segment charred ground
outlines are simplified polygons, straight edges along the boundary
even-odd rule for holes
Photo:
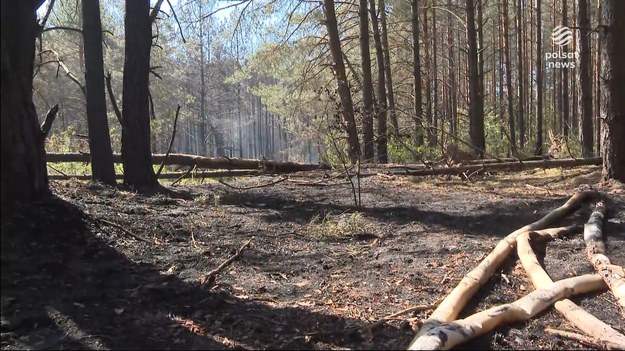
[[[625,197],[622,185],[596,186],[600,172],[594,166],[563,171],[540,171],[476,178],[469,182],[439,178],[371,177],[362,180],[362,209],[355,208],[351,186],[339,178],[305,186],[300,182],[316,182],[319,177],[240,191],[215,182],[174,187],[171,195],[144,196],[128,191],[73,181],[53,182],[55,198],[17,211],[17,215],[2,219],[2,349],[56,349],[79,348],[255,349],[262,348],[330,349],[405,349],[417,326],[430,312],[408,314],[373,329],[353,330],[413,305],[429,305],[441,299],[507,234],[538,219],[567,200],[574,191],[592,186],[609,194],[613,202],[607,227],[609,256],[616,264],[625,265]],[[517,349],[558,349],[585,348],[580,344],[543,333],[544,328],[574,329],[552,308],[531,321],[502,327],[463,346],[468,348]],[[513,255],[463,311],[463,315],[514,300],[528,293],[533,287]],[[585,258],[582,234],[549,243],[543,256],[546,270],[555,280],[592,271]],[[624,313],[609,292],[573,298],[577,303],[621,332],[625,332]],[[232,255],[251,237],[251,246],[218,276],[214,288],[199,283],[200,278]],[[268,183],[276,178],[259,177],[227,181],[240,188]],[[583,224],[590,210],[586,207],[559,224]]]

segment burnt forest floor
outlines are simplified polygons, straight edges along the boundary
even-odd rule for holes
[[[309,173],[309,177],[292,178],[270,186],[244,189],[278,180],[278,176],[226,180],[230,187],[216,181],[169,187],[170,181],[164,181],[171,194],[141,195],[126,190],[74,181],[52,182],[53,199],[18,209],[12,217],[2,218],[2,349],[406,349],[417,327],[432,311],[408,313],[375,328],[362,328],[388,315],[412,306],[432,304],[444,297],[505,235],[536,220],[562,204],[576,191],[593,187],[604,192],[613,200],[607,228],[609,257],[618,265],[625,265],[625,196],[622,184],[599,185],[600,171],[596,166],[564,170],[544,170],[476,177],[466,181],[441,177],[419,178],[373,176],[361,179],[361,211],[355,209],[352,190],[344,178],[322,179],[323,173]],[[460,347],[472,349],[581,349],[584,345],[544,333],[545,326],[574,331],[573,327],[551,308],[529,321],[500,327]],[[459,317],[517,299],[533,289],[514,253],[470,302]],[[593,271],[585,257],[582,233],[547,244],[544,261],[547,272],[556,280]],[[625,332],[624,313],[610,292],[576,296],[572,300],[621,332]],[[239,258],[218,274],[213,284],[200,284],[202,277],[232,256],[251,239]],[[587,205],[557,225],[584,224],[591,208]]]

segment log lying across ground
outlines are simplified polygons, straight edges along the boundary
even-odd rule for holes
[[[189,178],[216,178],[235,177],[259,175],[263,173],[253,170],[233,170],[231,171],[210,171],[188,172],[178,172],[162,173],[157,177],[160,179],[176,179],[180,178],[184,179]],[[91,180],[92,176],[88,174],[74,175],[70,174],[68,175],[60,174],[48,174],[48,180],[66,180],[71,178],[81,180]],[[122,174],[116,174],[116,179],[123,179],[124,175]]]
[[[602,165],[602,159],[598,157],[593,158],[573,159],[539,160],[540,161],[513,162],[493,163],[485,164],[474,164],[465,166],[451,167],[440,167],[428,169],[419,169],[390,172],[390,174],[399,175],[421,176],[434,175],[459,175],[482,171],[517,171],[535,169],[541,169],[563,167],[575,167],[593,165]]]
[[[588,221],[584,226],[584,239],[586,243],[586,253],[589,260],[595,270],[599,273],[615,296],[620,305],[625,309],[625,272],[622,267],[612,264],[606,254],[606,246],[603,240],[603,233],[602,228],[606,209],[604,201],[598,201]]]
[[[301,171],[308,171],[320,169],[327,169],[327,166],[319,164],[311,164],[292,162],[282,162],[267,160],[244,159],[221,157],[206,157],[184,154],[154,154],[152,157],[152,164],[179,165],[194,166],[198,168],[215,169],[225,169],[229,170],[236,169],[249,169],[260,170],[270,173],[287,173]],[[69,153],[48,153],[45,160],[52,163],[65,162],[91,162],[91,154]],[[113,154],[113,161],[116,163],[121,163],[122,159],[120,154]]]
[[[576,327],[592,338],[595,343],[613,349],[625,349],[625,337],[610,326],[586,311],[567,298],[554,303],[555,309],[559,312]],[[568,233],[572,231],[549,232],[543,231],[525,232],[517,237],[517,251],[522,265],[536,289],[544,289],[553,284],[552,280],[540,264],[531,246],[530,241],[543,241],[550,240],[564,233]],[[595,281],[591,284],[595,284],[598,289],[605,289],[607,287],[600,276],[596,275]]]
[[[491,253],[475,268],[467,274],[443,301],[422,326],[408,348],[412,349],[421,336],[426,334],[431,330],[442,324],[452,322],[458,315],[478,289],[487,282],[497,268],[506,258],[516,246],[516,240],[519,235],[528,231],[533,231],[543,229],[548,227],[553,223],[569,215],[578,209],[585,202],[590,200],[599,198],[600,194],[595,191],[583,191],[577,193],[568,200],[565,204],[549,213],[541,219],[531,224],[525,226],[515,231],[499,242]]]
[[[440,323],[426,333],[415,340],[410,346],[410,350],[447,350],[457,345],[487,332],[504,323],[511,323],[530,319],[559,300],[571,296],[596,291],[598,286],[605,287],[601,282],[601,278],[594,274],[590,274],[561,280],[551,284],[544,289],[538,289],[512,303],[496,306],[463,319],[448,323]]]

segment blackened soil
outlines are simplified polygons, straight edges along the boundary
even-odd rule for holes
[[[506,234],[538,219],[565,202],[575,191],[592,187],[604,192],[612,201],[607,228],[609,256],[615,264],[625,265],[625,197],[622,184],[597,185],[599,172],[595,167],[562,171],[539,171],[477,178],[466,181],[435,178],[369,177],[361,180],[361,209],[355,207],[352,187],[343,179],[324,179],[313,173],[265,187],[247,188],[273,182],[277,178],[261,177],[226,181],[231,187],[217,182],[173,187],[168,195],[141,195],[123,190],[71,181],[53,183],[54,197],[32,206],[19,208],[13,216],[2,219],[2,349],[277,349],[406,349],[417,327],[432,311],[408,313],[372,329],[362,328],[385,316],[415,305],[430,305],[445,296]],[[551,308],[530,321],[501,327],[468,343],[460,348],[513,349],[579,349],[587,346],[544,333],[544,327],[576,330]],[[460,317],[500,304],[516,300],[533,289],[514,254],[509,258],[463,311]],[[546,271],[556,280],[593,271],[584,256],[582,233],[549,243],[543,251]],[[621,332],[625,332],[624,312],[610,292],[603,292],[572,298],[581,306]],[[232,256],[249,239],[252,244],[217,276],[214,286],[199,283],[204,275]],[[584,224],[590,212],[589,205],[556,225]]]

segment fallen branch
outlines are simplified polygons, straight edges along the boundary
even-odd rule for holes
[[[59,106],[60,105],[56,104],[47,112],[46,117],[40,128],[40,129],[42,133],[42,138],[45,139],[49,133],[52,127],[52,125],[55,119],[59,109]]]
[[[598,157],[593,158],[575,159],[563,159],[549,160],[529,161],[521,163],[517,162],[506,162],[500,163],[478,164],[480,163],[465,166],[455,167],[440,167],[428,169],[408,170],[404,172],[390,173],[393,174],[402,174],[414,176],[443,175],[459,175],[479,171],[518,171],[542,168],[573,167],[593,165],[602,165],[602,159]]]
[[[156,174],[157,178],[161,174],[162,170],[164,167],[164,161],[166,160],[170,153],[174,142],[177,129],[176,129],[179,116],[179,114],[181,107],[180,105],[177,105],[177,108],[174,121],[172,134],[168,148],[164,158]]]
[[[606,254],[606,247],[604,242],[602,228],[606,209],[604,201],[598,201],[588,221],[584,226],[584,239],[586,243],[586,252],[589,262],[605,281],[609,288],[612,292],[621,306],[625,309],[625,272],[622,267],[612,264]]]
[[[122,226],[114,222],[109,221],[105,219],[96,219],[99,221],[109,225],[115,227],[123,232],[128,235],[140,241],[142,241],[151,244],[157,245],[158,244],[154,242],[143,237],[133,233]]]
[[[539,220],[531,224],[525,226],[513,232],[499,242],[491,253],[475,268],[467,274],[443,301],[422,326],[409,346],[411,347],[417,339],[437,326],[441,324],[453,321],[471,298],[478,290],[483,285],[484,285],[497,268],[506,258],[516,246],[516,238],[521,234],[528,231],[539,230],[547,227],[558,220],[563,218],[569,215],[579,208],[584,202],[599,196],[598,192],[592,191],[583,191],[577,193],[568,200],[565,204],[551,212]]]
[[[394,319],[402,315],[414,312],[418,312],[427,311],[435,308],[439,304],[442,299],[440,299],[434,303],[430,305],[420,305],[411,307],[386,316],[375,322],[364,326],[357,329],[364,330],[368,330],[373,329],[385,323],[390,320]]]
[[[243,250],[249,246],[253,238],[251,238],[237,250],[236,254],[231,257],[218,266],[217,268],[211,271],[207,274],[200,278],[200,284],[206,284],[210,287],[214,286],[215,280],[217,275],[225,268],[241,256]]]
[[[252,176],[259,175],[261,172],[250,170],[215,171],[207,171],[197,172],[192,175],[190,174],[193,168],[191,166],[188,171],[182,172],[161,173],[158,177],[160,179],[173,179],[177,180],[171,185],[174,185],[184,178],[212,178],[233,177]],[[88,180],[92,179],[92,176],[88,174],[75,175],[62,173],[48,164],[48,167],[62,174],[52,174],[48,175],[49,180],[67,180],[71,179],[84,180]],[[117,174],[115,179],[123,179],[123,174]]]
[[[603,342],[611,342],[620,345],[620,349],[625,349],[625,337],[610,326],[586,311],[567,298],[555,303],[554,307],[559,312],[577,328],[594,339]],[[560,233],[526,232],[517,237],[517,252],[522,265],[536,289],[545,288],[554,283],[540,264],[530,244],[530,240],[549,240],[557,236]],[[601,277],[597,275],[594,284],[599,288],[605,289],[607,287]]]
[[[593,274],[564,279],[549,285],[544,289],[538,289],[511,303],[493,307],[475,314],[463,319],[448,323],[440,323],[426,333],[418,337],[410,346],[409,350],[446,350],[492,330],[502,324],[508,324],[528,320],[532,318],[559,300],[574,295],[596,291],[597,276]]]
[[[175,165],[196,166],[197,168],[216,169],[251,169],[267,173],[288,173],[302,171],[309,171],[330,168],[322,164],[312,164],[292,162],[282,162],[267,160],[245,159],[222,157],[206,157],[186,154],[172,153],[167,156],[163,154],[152,154],[152,160],[153,164]],[[46,162],[91,162],[91,155],[87,153],[83,154],[79,153],[48,153],[46,156]],[[121,163],[122,159],[120,154],[113,154],[113,163]]]
[[[584,345],[592,347],[599,349],[622,350],[623,349],[623,345],[604,340],[597,340],[587,336],[572,332],[566,331],[550,328],[545,328],[545,332],[554,335],[564,338],[575,340]]]

